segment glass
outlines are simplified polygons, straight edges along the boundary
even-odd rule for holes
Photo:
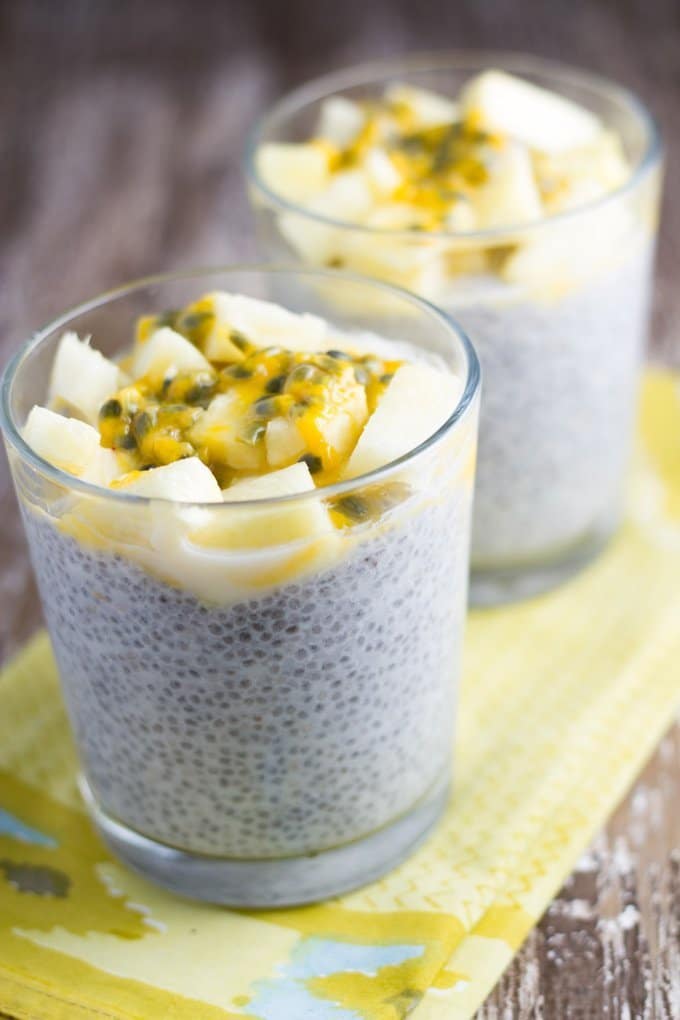
[[[150,278],[104,295],[59,317],[30,340],[7,367],[2,386],[2,425],[34,566],[82,767],[82,792],[105,843],[124,861],[158,882],[184,895],[233,905],[270,906],[317,900],[370,881],[401,860],[424,836],[443,809],[449,785],[458,666],[464,627],[480,369],[466,336],[443,313],[404,291],[346,275],[265,267],[236,267]],[[65,328],[93,337],[93,346],[112,356],[129,344],[137,315],[182,305],[215,288],[278,301],[295,311],[314,311],[345,331],[370,330],[379,325],[382,336],[399,338],[445,360],[465,384],[459,405],[435,435],[396,462],[358,478],[299,495],[238,503],[192,505],[98,489],[45,463],[22,441],[20,430],[32,405],[44,402],[55,347]]]
[[[303,86],[277,103],[253,131],[246,159],[246,170],[261,248],[266,256],[353,269],[407,287],[451,313],[469,334],[478,352],[484,377],[473,528],[471,597],[476,603],[491,604],[537,593],[570,576],[601,549],[619,524],[633,426],[639,370],[646,336],[663,155],[656,126],[642,104],[630,93],[598,77],[535,58],[491,53],[444,54],[373,64],[333,74]],[[390,82],[401,81],[454,97],[467,79],[492,67],[503,69],[584,105],[620,136],[633,170],[626,184],[608,195],[529,225],[466,233],[429,232],[367,228],[319,216],[276,195],[258,175],[256,155],[262,143],[305,140],[313,134],[323,100],[337,94],[359,100],[379,97]]]

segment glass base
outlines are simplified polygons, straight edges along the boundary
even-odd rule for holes
[[[292,906],[318,901],[341,894],[374,881],[403,861],[426,837],[441,815],[448,800],[450,783],[448,775],[408,812],[386,826],[356,841],[314,854],[276,859],[247,859],[219,858],[189,853],[149,839],[107,815],[97,801],[85,779],[81,775],[79,785],[90,814],[103,841],[114,854],[135,872],[175,893],[189,898],[232,907],[261,908]]]
[[[587,539],[544,561],[498,568],[487,567],[482,569],[473,565],[470,580],[469,605],[479,607],[490,607],[530,598],[559,586],[590,564],[605,548],[614,534],[615,526],[609,526],[589,535]]]

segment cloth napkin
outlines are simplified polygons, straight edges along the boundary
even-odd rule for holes
[[[398,1020],[463,1020],[472,1016],[570,871],[580,853],[620,799],[678,710],[680,683],[680,389],[677,377],[654,371],[645,380],[638,450],[625,526],[597,562],[558,590],[523,604],[471,613],[468,628],[453,800],[442,822],[420,852],[379,882],[344,897],[311,907],[254,913],[193,904],[165,893],[113,861],[92,830],[75,787],[76,764],[48,639],[41,632],[0,675],[0,1010],[20,1018],[74,1020],[97,1017],[148,1020]]]

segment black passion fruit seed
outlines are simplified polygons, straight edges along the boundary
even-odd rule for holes
[[[243,352],[247,352],[252,346],[251,342],[243,334],[236,330],[232,330],[229,335],[229,339],[237,348]]]
[[[188,389],[185,395],[185,399],[188,404],[200,404],[207,403],[213,394],[215,389],[215,381],[206,379],[198,381]]]
[[[335,508],[347,518],[354,522],[361,522],[367,520],[370,515],[370,509],[366,500],[359,496],[355,495],[343,497],[336,501]]]
[[[305,463],[313,476],[315,474],[322,470],[323,464],[320,457],[311,453],[307,453],[299,459],[299,463]]]
[[[278,413],[279,407],[279,403],[276,397],[261,397],[254,402],[253,406],[253,410],[256,416],[260,418],[272,418]]]
[[[122,404],[118,399],[112,398],[105,402],[100,409],[99,414],[100,419],[113,418],[117,418],[121,416],[122,412]]]
[[[179,321],[179,327],[181,332],[193,333],[198,330],[207,325],[214,319],[214,313],[210,311],[202,311],[185,314]]]
[[[266,431],[266,426],[260,422],[258,422],[245,430],[243,436],[246,442],[250,444],[255,445],[264,438]]]
[[[149,431],[153,426],[153,420],[150,414],[145,411],[141,411],[134,416],[132,425],[137,441],[140,441]]]
[[[284,374],[280,374],[269,379],[265,386],[266,393],[274,395],[280,394],[283,390],[286,382],[287,376]]]
[[[137,441],[134,435],[129,431],[127,430],[114,439],[114,447],[118,449],[131,450],[136,449],[137,445]]]
[[[352,361],[351,356],[347,352],[335,349],[331,349],[325,352],[327,356],[332,358],[336,360],[347,361]]]
[[[323,379],[324,374],[322,370],[314,365],[307,363],[302,363],[294,368],[290,373],[286,382],[286,390],[292,386],[304,383],[313,385],[320,383]]]
[[[241,364],[234,364],[223,370],[222,375],[229,379],[246,379],[251,378],[253,373],[252,370]]]

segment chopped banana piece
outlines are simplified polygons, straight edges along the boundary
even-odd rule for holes
[[[311,142],[302,144],[270,143],[262,147],[257,154],[257,166],[262,179],[274,192],[291,201],[300,201],[311,197],[323,190],[330,177],[328,155],[319,144]]]
[[[275,468],[294,462],[305,452],[306,446],[305,441],[299,431],[295,422],[282,417],[272,419],[267,425],[265,434],[266,452],[268,464]]]
[[[50,404],[57,407],[63,406],[80,416],[92,425],[96,425],[100,407],[120,385],[122,375],[119,366],[91,347],[88,340],[80,340],[76,333],[70,331],[64,333],[59,342],[51,374],[48,397]]]
[[[236,507],[233,511],[215,519],[213,523],[191,537],[197,544],[247,548],[268,547],[318,536],[331,531],[333,527],[325,504],[321,498],[308,498],[260,507],[254,506],[242,511]],[[308,468],[303,462],[256,478],[240,480],[222,492],[227,503],[273,499],[311,492],[315,486]]]
[[[591,280],[620,253],[626,253],[635,230],[635,222],[629,211],[620,204],[604,204],[601,209],[592,211],[587,245],[583,243],[582,225],[576,220],[556,222],[537,232],[535,237],[518,247],[503,264],[501,274],[504,279],[543,296],[549,300],[560,298],[574,286],[585,280]]]
[[[325,100],[322,104],[317,132],[318,136],[342,148],[348,146],[353,142],[365,123],[366,115],[358,104],[342,96],[336,96]]]
[[[402,175],[386,152],[379,148],[372,148],[367,153],[364,160],[364,166],[371,185],[379,197],[383,198],[391,196],[396,189],[402,184]]]
[[[136,471],[124,476],[117,482],[116,489],[147,498],[159,498],[181,502],[200,503],[216,503],[222,501],[222,493],[213,474],[201,461],[198,457],[191,457],[163,466],[145,471]]]
[[[232,329],[246,338],[254,338],[259,346],[279,345],[289,350],[305,352],[322,349],[327,328],[324,320],[308,313],[297,314],[272,302],[224,292],[216,292],[211,295],[217,324]]]
[[[385,99],[393,107],[407,112],[409,120],[408,129],[425,129],[453,123],[458,119],[459,115],[458,105],[451,100],[435,92],[403,83],[395,83],[387,88],[385,92]]]
[[[204,414],[200,417],[189,433],[190,440],[201,454],[205,451],[209,460],[216,463],[223,463],[235,470],[244,471],[257,471],[265,468],[263,448],[244,433],[247,405],[239,393],[232,391],[217,396],[212,400]]]
[[[105,468],[106,457],[102,458],[100,454],[112,453],[101,448],[99,433],[90,425],[77,419],[69,418],[42,406],[33,406],[22,432],[25,442],[44,460],[66,472],[82,477],[89,471],[95,474]]]
[[[422,363],[412,363],[398,368],[374,412],[368,421],[345,468],[344,478],[352,478],[368,473],[401,457],[433,435],[454,411],[462,393],[462,384],[457,376]]]
[[[188,340],[170,327],[163,327],[152,334],[150,338],[136,348],[133,361],[133,374],[137,377],[147,376],[162,377],[170,373],[212,371],[210,363],[202,353]]]
[[[496,171],[474,196],[474,203],[478,225],[483,229],[518,225],[535,221],[542,216],[541,198],[535,181],[532,164],[528,151],[524,146],[516,143],[510,143],[497,155],[498,165]]]
[[[490,70],[481,74],[466,85],[461,96],[461,110],[464,116],[470,118],[482,130],[506,135],[542,152],[555,153],[587,145],[595,139],[602,129],[601,121],[586,109],[559,95],[501,71]]]
[[[371,210],[374,200],[370,178],[365,170],[357,169],[337,173],[323,192],[307,203],[306,208],[322,217],[352,223],[360,222]],[[280,228],[285,238],[303,258],[316,264],[331,264],[337,257],[342,244],[342,228],[316,221],[292,211],[283,215],[280,220]]]

